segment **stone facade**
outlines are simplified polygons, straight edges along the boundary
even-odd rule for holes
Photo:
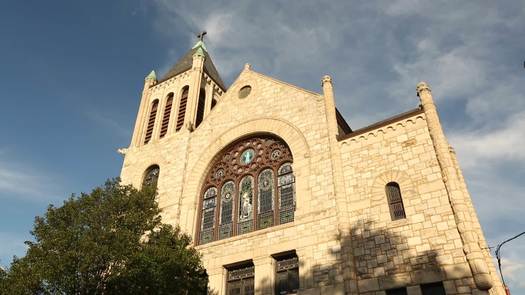
[[[257,73],[247,65],[229,88],[223,90],[203,68],[205,56],[197,50],[191,68],[180,74],[158,83],[154,74],[147,77],[130,147],[122,151],[125,155],[121,176],[123,181],[140,188],[146,171],[153,163],[161,167],[158,182],[159,204],[163,211],[163,221],[175,224],[194,237],[198,235],[198,224],[203,183],[214,157],[232,142],[250,135],[271,134],[283,140],[292,151],[295,180],[296,209],[295,221],[196,246],[201,253],[208,273],[210,290],[216,294],[226,294],[227,267],[239,262],[250,261],[254,267],[255,294],[273,294],[276,281],[276,254],[294,251],[299,259],[299,294],[387,294],[386,290],[403,287],[410,294],[422,294],[421,284],[442,282],[447,294],[505,294],[498,278],[454,153],[446,142],[435,109],[429,87],[424,84],[417,86],[422,105],[416,109],[360,130],[350,131],[337,117],[331,79],[326,76],[322,79],[323,94],[314,93]],[[395,181],[400,187],[406,218],[392,220],[384,186]],[[183,128],[176,132],[175,128],[182,88],[186,85],[190,88]],[[172,91],[175,95],[167,135],[159,138],[166,97]],[[151,141],[143,144],[153,99],[160,99]],[[206,89],[204,120],[197,128],[194,123],[198,107],[198,90]],[[252,90],[246,98],[239,98],[239,90],[248,84]]]

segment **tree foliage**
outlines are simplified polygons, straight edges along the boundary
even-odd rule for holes
[[[24,258],[15,258],[6,273],[0,275],[0,289],[2,294],[202,294],[206,292],[207,276],[196,250],[190,247],[191,241],[189,236],[180,232],[179,228],[161,223],[160,211],[155,200],[155,188],[148,187],[139,191],[130,186],[121,185],[118,180],[110,180],[102,187],[96,188],[89,194],[73,195],[59,207],[50,205],[43,217],[36,217],[33,231],[34,241],[27,241],[28,249]]]

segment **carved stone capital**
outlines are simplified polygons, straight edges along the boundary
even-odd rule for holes
[[[332,83],[332,78],[328,75],[326,75],[322,77],[321,81],[321,85],[324,85],[326,83]]]
[[[425,90],[431,92],[431,88],[430,87],[427,83],[422,81],[423,82],[419,82],[416,87],[418,97],[419,95],[420,97],[420,93]]]

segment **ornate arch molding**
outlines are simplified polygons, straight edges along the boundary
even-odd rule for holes
[[[195,233],[195,227],[198,217],[197,210],[200,190],[211,167],[210,166],[216,155],[229,145],[234,142],[251,135],[264,134],[272,135],[282,139],[289,147],[294,160],[294,171],[296,178],[296,188],[298,192],[305,191],[308,186],[307,177],[300,177],[304,175],[308,175],[310,167],[310,148],[304,136],[300,130],[287,121],[271,118],[258,118],[247,121],[228,130],[216,137],[199,156],[197,162],[189,169],[190,173],[187,178],[183,195],[180,201],[179,210],[178,214],[180,222],[188,232]],[[186,210],[181,210],[182,206]]]
[[[387,206],[387,197],[385,191],[385,186],[391,182],[395,182],[399,184],[402,196],[404,200],[408,200],[417,195],[416,187],[410,177],[406,172],[397,170],[390,170],[382,173],[375,178],[370,191],[371,206],[383,205]]]

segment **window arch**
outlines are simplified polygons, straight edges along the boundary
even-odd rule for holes
[[[292,168],[293,161],[291,151],[284,141],[274,136],[268,135],[257,135],[234,142],[227,147],[214,158],[202,188],[200,199],[200,213],[197,237],[201,244],[242,234],[280,224],[294,221],[295,199],[295,180]],[[211,213],[209,188],[214,188],[213,225],[210,225]]]
[[[148,121],[144,142],[144,144],[147,144],[151,139],[153,134],[156,115],[158,107],[159,101],[160,100],[156,99],[152,102]]]
[[[385,185],[385,189],[389,206],[391,218],[393,220],[403,219],[406,218],[405,212],[403,204],[402,197],[399,184],[395,182],[391,182]]]
[[[185,117],[187,102],[189,90],[189,86],[186,86],[182,88],[182,92],[180,101],[179,105],[178,114],[177,118],[176,131],[179,131],[182,127],[183,126]]]
[[[165,107],[162,121],[161,125],[160,138],[162,138],[167,134],[169,123],[171,112],[173,101],[174,93],[172,92],[168,94]]]
[[[198,102],[196,115],[195,128],[197,128],[202,122],[204,118],[205,106],[206,97],[206,93],[204,88],[201,88],[199,93],[199,97]]]
[[[160,173],[160,167],[157,165],[153,165],[149,167],[148,167],[145,172],[142,184],[142,187],[151,186],[156,187],[158,182],[158,180]]]

